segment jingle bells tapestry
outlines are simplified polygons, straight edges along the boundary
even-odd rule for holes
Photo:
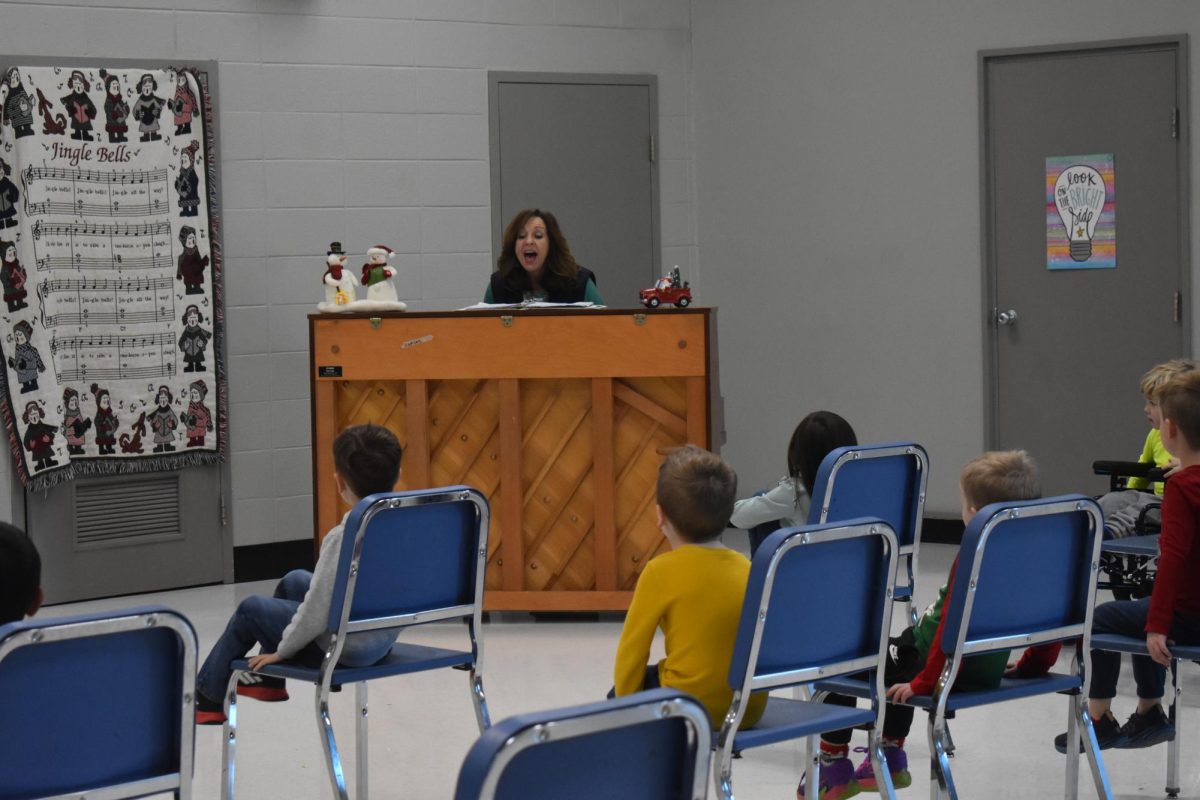
[[[76,475],[153,471],[221,461],[227,436],[218,219],[215,209],[215,163],[211,139],[212,109],[204,74],[188,70],[34,68],[12,67],[4,71],[0,111],[0,280],[5,308],[0,313],[0,406],[20,480],[29,488],[45,488]]]

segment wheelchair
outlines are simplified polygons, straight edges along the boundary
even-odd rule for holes
[[[1107,550],[1101,554],[1101,570],[1108,578],[1098,584],[1099,588],[1112,590],[1114,598],[1120,600],[1147,598],[1152,592],[1156,573],[1157,555],[1148,555],[1143,547],[1130,547],[1131,552],[1117,552],[1121,547],[1117,546],[1112,550]],[[1165,470],[1151,463],[1122,461],[1095,461],[1093,465],[1093,474],[1110,477],[1110,492],[1126,490],[1128,478],[1143,478],[1152,484],[1166,480]],[[1157,535],[1161,527],[1157,512],[1162,502],[1143,508],[1134,524],[1132,537],[1128,537],[1131,543],[1136,542],[1135,538]]]

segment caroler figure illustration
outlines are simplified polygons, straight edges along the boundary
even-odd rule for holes
[[[37,401],[29,401],[26,406],[22,415],[22,420],[27,426],[23,439],[24,448],[29,451],[35,463],[35,470],[41,470],[59,464],[54,458],[53,442],[57,432],[55,426],[41,422],[45,417],[45,412]]]
[[[28,307],[25,301],[27,294],[25,287],[27,279],[27,273],[17,258],[17,250],[15,242],[0,241],[0,285],[3,289],[3,298],[6,303],[9,312],[14,312]]]
[[[128,122],[130,107],[124,96],[118,75],[107,73],[103,68],[100,72],[105,90],[104,107],[106,119],[105,129],[110,143],[127,142]]]
[[[14,370],[18,381],[22,385],[21,393],[26,393],[38,390],[38,373],[45,371],[45,365],[37,349],[31,344],[32,334],[32,326],[27,320],[20,320],[13,327],[13,340],[14,344],[13,355],[7,359],[8,366]]]
[[[186,435],[188,439],[187,447],[203,447],[205,443],[206,431],[213,431],[213,423],[211,411],[203,402],[208,391],[206,383],[202,380],[195,380],[189,386],[188,393],[189,405],[185,412],[180,417],[186,428]]]
[[[344,267],[349,256],[343,251],[341,242],[332,242],[327,253],[327,268],[322,278],[325,290],[325,303],[329,306],[344,306],[356,299],[356,287],[360,284],[353,273]]]
[[[172,443],[175,431],[179,423],[178,417],[170,406],[174,399],[168,386],[161,385],[156,395],[156,405],[153,411],[147,415],[147,420],[150,424],[155,444],[154,452],[174,451],[175,447]]]
[[[209,256],[201,257],[197,245],[196,229],[186,225],[181,227],[179,234],[179,240],[184,249],[177,259],[177,279],[183,281],[186,294],[204,294],[204,269],[209,263]]]
[[[90,388],[96,404],[96,411],[94,416],[95,430],[95,442],[101,455],[115,454],[116,432],[119,426],[118,419],[111,407],[111,397],[108,389],[99,387],[96,383],[92,383]]]
[[[393,249],[383,245],[377,245],[368,249],[367,253],[369,261],[362,268],[362,285],[367,286],[367,299],[372,301],[397,302],[398,298],[392,279],[396,274],[396,270],[387,263],[394,255]]]
[[[11,173],[11,167],[4,159],[0,159],[0,228],[12,227],[17,225],[16,213],[20,194],[16,184],[10,179]]]
[[[168,105],[173,113],[176,135],[190,134],[193,115],[198,105],[197,100],[189,85],[186,73],[181,72],[177,74],[177,86],[175,94]]]
[[[63,399],[64,416],[61,429],[67,441],[68,453],[72,455],[82,455],[85,443],[85,435],[92,425],[92,421],[84,416],[80,408],[79,392],[67,386],[64,390]]]
[[[210,331],[200,327],[200,323],[204,321],[198,305],[193,304],[186,307],[182,320],[185,328],[179,340],[179,347],[182,352],[185,365],[182,372],[205,372],[205,352],[206,346],[212,335]]]
[[[196,153],[199,147],[199,141],[192,141],[180,154],[180,169],[175,181],[175,187],[179,195],[179,217],[193,217],[198,215],[199,197],[199,180],[195,166]]]
[[[132,115],[139,125],[140,141],[161,140],[159,129],[159,118],[165,103],[164,99],[153,95],[158,87],[155,77],[149,73],[145,73],[139,81],[139,95],[132,108]]]
[[[97,109],[87,93],[88,81],[82,70],[73,70],[66,84],[71,92],[60,100],[66,109],[72,131],[71,139],[91,141],[95,139],[92,134],[92,121],[97,115]]]
[[[12,67],[5,76],[4,87],[6,94],[3,104],[3,123],[13,126],[15,138],[20,138],[33,135],[33,123],[35,108],[33,99],[25,89],[18,68]]]

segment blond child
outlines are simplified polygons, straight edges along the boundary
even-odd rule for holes
[[[705,704],[714,726],[720,726],[734,695],[728,683],[728,672],[751,563],[741,554],[723,546],[719,539],[729,520],[736,494],[737,478],[732,468],[717,456],[689,444],[670,453],[660,467],[657,482],[657,522],[672,549],[652,559],[640,575],[620,637],[614,667],[614,693],[619,696],[662,685],[689,692]],[[765,694],[753,697],[740,727],[749,728],[761,718],[767,699]],[[665,635],[666,656],[656,664],[647,665],[651,644],[659,627]]]
[[[1161,502],[1164,484],[1160,482],[1152,484],[1145,478],[1132,477],[1127,482],[1125,490],[1110,492],[1100,497],[1099,502],[1105,518],[1105,534],[1107,538],[1119,538],[1131,535],[1135,532],[1138,521],[1144,516],[1150,521],[1157,522],[1159,517],[1157,507]],[[1160,433],[1162,414],[1157,395],[1159,389],[1177,375],[1196,369],[1196,362],[1189,359],[1175,359],[1155,366],[1142,375],[1140,389],[1145,399],[1144,412],[1151,427],[1137,462],[1168,469],[1171,475],[1179,463],[1164,447]]]

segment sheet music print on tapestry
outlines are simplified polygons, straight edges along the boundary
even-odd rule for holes
[[[192,71],[96,70],[15,67],[5,71],[0,93],[0,278],[8,311],[0,313],[0,340],[5,356],[3,412],[19,474],[25,484],[43,488],[72,475],[168,469],[219,460],[224,450],[224,376],[218,348],[221,325],[219,258],[212,201],[211,105]],[[21,181],[10,188],[2,182],[7,174]],[[28,101],[36,93],[40,99],[35,112]]]

